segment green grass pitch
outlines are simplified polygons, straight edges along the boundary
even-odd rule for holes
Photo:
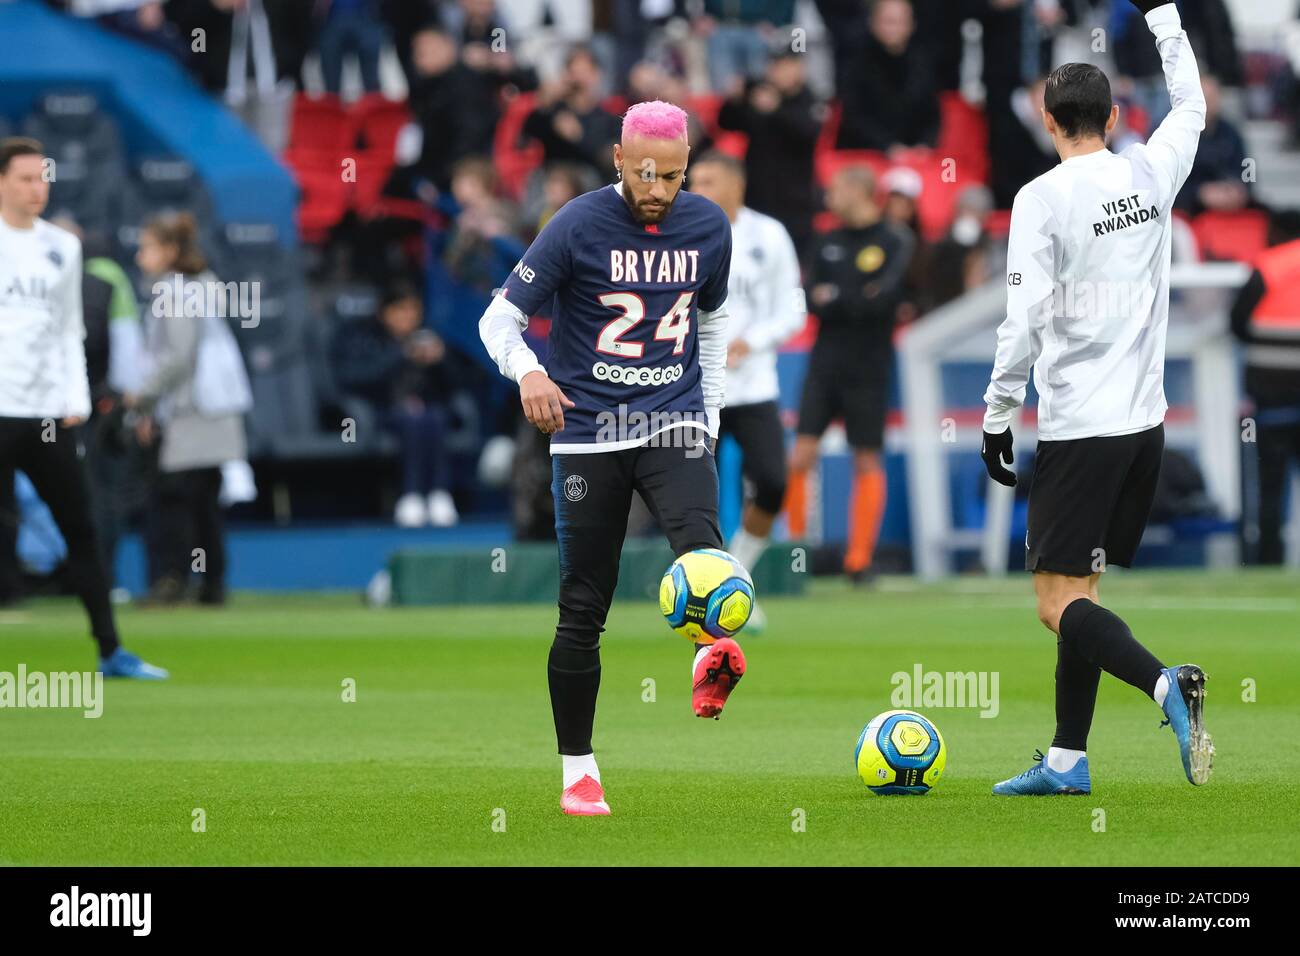
[[[733,864],[1182,865],[1188,854],[1169,855],[1174,842],[1191,840],[1204,864],[1294,864],[1300,856],[1300,592],[1295,574],[1108,573],[1101,596],[1166,663],[1197,662],[1209,673],[1208,723],[1219,751],[1211,783],[1195,790],[1183,778],[1173,737],[1153,702],[1104,676],[1090,742],[1094,792],[1085,798],[992,798],[989,785],[1028,766],[1034,747],[1047,748],[1053,731],[1054,640],[1036,623],[1028,578],[960,579],[943,588],[886,578],[872,591],[817,581],[806,598],[768,601],[769,631],[746,641],[750,671],[719,722],[694,718],[689,703],[690,647],[670,632],[650,602],[616,605],[603,641],[603,674],[595,741],[613,817],[567,819],[558,810],[559,773],[544,675],[554,607],[366,610],[353,596],[237,597],[227,610],[123,611],[120,620],[129,645],[174,673],[165,685],[110,682],[98,721],[67,710],[0,710],[0,864],[270,864]],[[866,720],[891,706],[891,675],[919,664],[929,671],[997,671],[1000,695],[998,716],[982,719],[977,709],[919,708],[938,724],[949,748],[948,771],[926,797],[875,797],[852,770],[852,746]],[[47,601],[0,613],[0,670],[74,670],[92,665],[84,618],[72,602]],[[343,701],[345,680],[355,680],[356,702]],[[205,813],[206,831],[194,832],[194,810]]]

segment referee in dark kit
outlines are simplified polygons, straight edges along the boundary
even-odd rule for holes
[[[85,334],[81,299],[82,249],[78,238],[40,218],[48,203],[49,186],[42,146],[29,138],[0,139],[0,475],[10,482],[15,468],[24,472],[47,505],[66,542],[68,578],[90,617],[92,633],[99,647],[99,669],[105,676],[164,680],[168,673],[121,648],[110,603],[108,584],[97,545],[78,430],[91,411],[83,338]],[[1,522],[16,524],[17,514],[0,515]]]

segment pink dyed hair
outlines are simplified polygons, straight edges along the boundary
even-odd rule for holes
[[[630,107],[624,115],[620,139],[625,143],[631,138],[639,136],[654,139],[687,140],[687,114],[677,106],[657,100],[638,103]]]

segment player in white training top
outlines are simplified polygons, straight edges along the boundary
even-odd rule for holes
[[[1004,796],[1090,793],[1086,745],[1102,670],[1137,687],[1160,704],[1175,733],[1185,774],[1192,784],[1204,784],[1210,775],[1213,748],[1203,723],[1205,674],[1193,664],[1166,667],[1136,640],[1122,619],[1098,603],[1098,578],[1110,563],[1129,567],[1139,546],[1155,493],[1164,443],[1163,420],[1167,407],[1163,386],[1171,253],[1171,208],[1193,165],[1206,111],[1196,60],[1172,0],[1132,0],[1145,15],[1162,60],[1173,109],[1148,140],[1115,155],[1104,142],[1118,119],[1107,77],[1093,65],[1074,63],[1057,68],[1047,80],[1043,119],[1063,162],[1022,188],[1014,201],[1009,244],[1007,317],[999,329],[994,371],[987,391],[982,454],[992,479],[1013,486],[1011,417],[1024,398],[1031,366],[1038,395],[1038,443],[1029,500],[1026,569],[1033,572],[1040,621],[1057,636],[1056,734],[1048,753],[1026,772],[993,787]]]
[[[83,258],[78,238],[40,218],[48,202],[50,185],[42,145],[33,139],[0,139],[0,481],[12,483],[15,469],[23,471],[48,507],[67,544],[67,577],[85,607],[99,651],[99,670],[107,676],[153,679],[167,678],[167,672],[144,662],[120,646],[93,523],[78,429],[90,416],[91,406],[83,341],[85,334],[81,292]],[[0,501],[13,500],[12,489],[4,489]],[[0,521],[16,521],[16,515],[0,514]]]
[[[708,152],[691,165],[689,188],[720,205],[732,223],[732,256],[728,287],[728,349],[725,404],[720,413],[721,434],[733,435],[742,452],[742,471],[753,492],[744,507],[741,523],[728,544],[728,550],[744,566],[752,569],[764,551],[773,523],[781,510],[786,488],[785,443],[778,404],[779,388],[775,356],[780,346],[803,327],[807,315],[798,258],[791,236],[778,220],[744,206],[746,171],[741,161],[720,152]],[[765,623],[760,606],[754,606],[746,631],[760,633]]]

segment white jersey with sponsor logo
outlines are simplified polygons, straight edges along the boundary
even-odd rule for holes
[[[726,402],[729,407],[776,400],[779,394],[776,354],[781,345],[802,328],[807,316],[797,252],[785,227],[776,219],[743,206],[732,225],[733,244],[727,303],[730,320],[728,324],[728,342],[744,339],[749,348],[747,355],[734,367],[728,366],[726,380]]]
[[[0,219],[0,417],[60,419],[69,416],[89,417],[90,399],[84,348],[85,331],[82,310],[82,257],[80,241],[72,234],[38,218],[31,229],[16,229]]]
[[[992,434],[1007,430],[1014,409],[1023,402],[1031,365],[1038,394],[1038,437],[1043,441],[1132,434],[1162,423],[1167,407],[1163,386],[1171,253],[1171,206],[1192,167],[1206,115],[1197,64],[1175,5],[1167,4],[1146,15],[1164,65],[1173,109],[1145,145],[1137,144],[1117,155],[1106,149],[1068,159],[1022,188],[1014,201],[1009,242],[1007,316],[999,329],[994,371],[987,391],[984,429]]]

